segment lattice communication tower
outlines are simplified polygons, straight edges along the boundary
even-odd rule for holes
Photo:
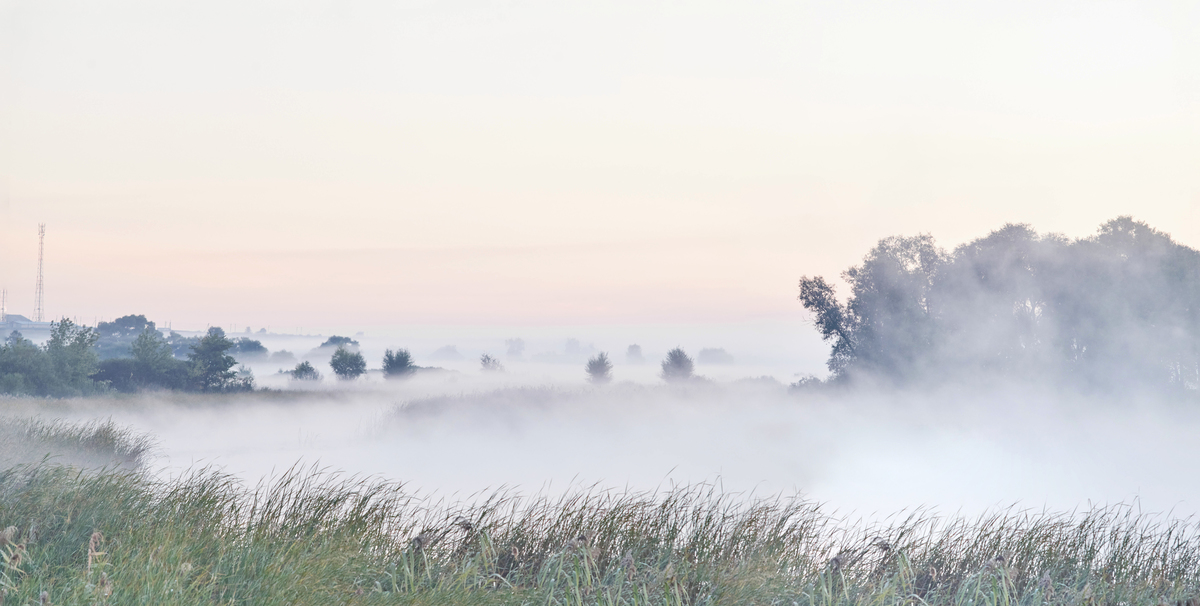
[[[37,277],[35,292],[35,304],[33,321],[38,322],[44,322],[44,295],[43,272],[44,239],[45,231],[45,223],[39,224],[39,247]]]

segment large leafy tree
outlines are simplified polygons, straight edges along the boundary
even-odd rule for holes
[[[56,374],[53,362],[47,353],[31,341],[24,338],[21,333],[14,331],[6,339],[0,350],[0,393],[31,395],[60,395],[61,385]]]
[[[93,349],[99,337],[98,333],[93,328],[76,324],[68,318],[64,318],[51,324],[50,336],[45,345],[45,349],[53,364],[59,380],[69,392],[86,393],[93,391],[96,385],[91,378],[97,371],[98,357]]]
[[[366,369],[366,362],[364,357],[361,353],[347,349],[345,346],[339,346],[331,358],[330,365],[339,379],[346,380],[353,380],[365,373]]]
[[[228,391],[237,387],[236,371],[232,370],[237,361],[227,353],[235,344],[225,336],[224,330],[218,327],[211,327],[200,341],[191,347],[191,352],[188,357],[189,375],[194,389],[204,392],[215,392]]]
[[[846,302],[839,301],[832,285],[821,277],[801,278],[799,301],[813,314],[813,324],[833,346],[828,365],[837,378],[866,377],[902,381],[956,377],[978,372],[1037,379],[1065,379],[1103,385],[1168,385],[1200,387],[1200,252],[1174,242],[1168,235],[1129,217],[1120,217],[1102,225],[1095,236],[1072,241],[1054,234],[1040,235],[1027,225],[1009,225],[946,253],[928,236],[884,239],[855,267],[842,274],[852,289]]]

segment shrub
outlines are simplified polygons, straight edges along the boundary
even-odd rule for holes
[[[481,365],[481,369],[486,372],[501,372],[505,369],[499,360],[487,354],[483,354],[480,359]]]
[[[388,349],[385,353],[383,360],[383,369],[384,373],[387,378],[398,378],[407,376],[413,373],[418,368],[413,364],[410,352],[406,349],[399,349],[395,351]]]
[[[612,365],[605,352],[601,352],[589,359],[586,365],[586,370],[589,381],[595,384],[602,384],[610,382],[612,379],[611,373]]]
[[[293,379],[305,381],[317,381],[321,380],[322,376],[309,361],[300,362],[292,371],[289,371]]]
[[[665,380],[671,382],[684,381],[692,378],[694,367],[694,362],[681,348],[677,347],[668,352],[667,356],[661,364],[662,371],[660,376]]]

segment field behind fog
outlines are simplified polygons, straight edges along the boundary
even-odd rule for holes
[[[798,311],[796,319],[775,319],[723,324],[692,324],[541,326],[449,326],[295,327],[252,327],[249,334],[240,326],[226,328],[230,338],[248,337],[259,341],[271,352],[287,351],[298,360],[310,360],[331,384],[334,376],[327,363],[334,349],[318,350],[319,345],[334,334],[356,340],[370,370],[379,368],[386,349],[408,348],[418,366],[442,368],[468,375],[479,375],[479,357],[485,353],[501,360],[507,377],[522,382],[547,382],[579,385],[585,382],[584,366],[588,358],[604,351],[614,363],[614,378],[647,383],[659,383],[660,362],[668,350],[682,346],[697,362],[696,374],[723,381],[767,375],[787,384],[806,374],[825,376],[828,347]],[[277,372],[292,369],[287,363],[261,359],[246,359],[260,386],[296,388]],[[703,350],[720,350],[726,354],[725,360],[715,361],[699,357]],[[626,356],[629,345],[639,345],[643,359],[631,360]],[[382,380],[378,373],[370,373],[365,380]]]
[[[1103,503],[1131,503],[1144,510],[1189,515],[1200,511],[1200,486],[1190,480],[1193,462],[1200,459],[1200,414],[1193,402],[1075,395],[1032,390],[946,389],[937,394],[812,392],[791,394],[782,383],[767,380],[711,381],[681,386],[619,382],[605,386],[544,382],[535,377],[462,372],[307,391],[208,396],[167,393],[57,401],[5,400],[5,413],[77,420],[109,420],[151,434],[158,443],[150,466],[164,477],[211,465],[253,483],[298,464],[390,479],[426,494],[465,496],[505,487],[524,494],[559,493],[578,486],[647,490],[709,481],[743,494],[801,494],[841,511],[870,518],[920,507],[972,514],[1004,508],[1068,510]]]

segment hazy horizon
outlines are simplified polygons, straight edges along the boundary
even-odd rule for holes
[[[624,3],[571,7],[535,2],[482,2],[446,7],[421,3],[207,3],[202,6],[4,2],[0,2],[0,279],[13,313],[32,313],[37,223],[46,222],[46,313],[51,317],[109,318],[137,312],[184,326],[548,325],[736,322],[801,318],[794,287],[800,274],[837,275],[886,235],[931,233],[949,248],[1012,221],[1080,238],[1104,221],[1126,213],[1170,233],[1181,243],[1200,247],[1200,9],[1188,3],[885,4]]]

